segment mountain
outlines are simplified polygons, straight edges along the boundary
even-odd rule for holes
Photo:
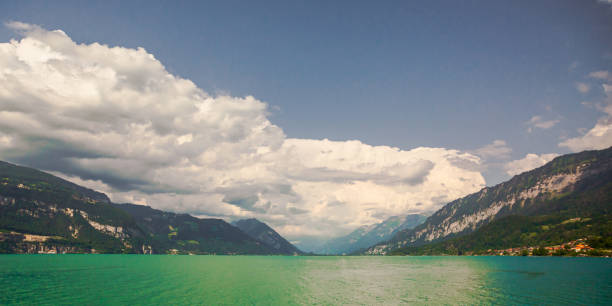
[[[106,195],[75,184],[41,171],[0,161],[0,253],[161,253],[278,254],[278,251],[263,244],[222,220],[216,219],[200,219],[187,215],[164,212],[145,206],[125,204],[113,204]]]
[[[299,249],[304,252],[314,254],[316,250],[317,250],[330,239],[322,236],[316,236],[306,235],[304,236],[293,237],[295,240],[292,239],[291,243]]]
[[[297,254],[302,254],[302,252],[297,248],[285,239],[274,230],[266,224],[256,219],[244,219],[233,222],[232,224],[251,237],[272,248],[278,252],[278,253],[290,255]]]
[[[361,227],[345,236],[333,239],[329,241],[314,253],[323,254],[348,254],[368,247],[380,242],[386,241],[399,231],[407,229],[411,229],[425,221],[426,217],[418,214],[412,214],[404,216],[397,216],[391,217],[380,223]]]
[[[475,193],[449,203],[432,215],[422,224],[413,229],[400,231],[388,241],[369,248],[365,254],[414,253],[429,253],[424,251],[428,249],[432,252],[443,249],[469,252],[492,247],[510,247],[528,244],[560,243],[589,236],[594,242],[612,236],[612,220],[610,214],[612,207],[612,147],[604,150],[582,152],[558,157],[541,167],[518,175],[508,181],[492,187],[487,187]]]
[[[5,162],[0,162],[0,241],[0,252],[45,252],[54,250],[64,252],[101,252],[105,253],[142,252],[149,247],[144,241],[146,235],[135,223],[133,219],[125,212],[112,206],[106,195],[79,186],[46,173],[32,169],[13,165]]]
[[[137,225],[148,234],[149,241],[154,248],[163,252],[179,253],[216,254],[285,254],[260,242],[228,223],[220,219],[200,219],[187,214],[179,214],[157,210],[147,206],[130,204],[112,204],[116,207],[126,212],[133,217]]]

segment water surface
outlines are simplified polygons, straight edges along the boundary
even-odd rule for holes
[[[552,305],[567,304],[612,305],[612,260],[604,258],[504,257],[298,257],[266,256],[198,256],[88,255],[1,255],[0,260],[0,304],[132,304],[321,305],[346,304],[361,305],[384,304],[547,304]]]

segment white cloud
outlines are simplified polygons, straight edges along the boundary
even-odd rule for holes
[[[588,93],[590,90],[590,86],[588,84],[580,82],[578,82],[577,84],[576,82],[576,87],[579,92],[584,93]]]
[[[28,24],[12,23],[8,25],[22,32],[24,38],[0,45],[0,158],[56,172],[67,178],[108,193],[114,201],[144,203],[160,209],[226,218],[253,217],[261,218],[289,237],[305,235],[333,235],[362,225],[381,221],[391,215],[435,210],[446,202],[478,190],[485,185],[483,177],[472,165],[479,165],[480,159],[472,154],[441,148],[419,148],[407,150],[384,146],[371,146],[358,141],[337,141],[287,138],[282,129],[269,121],[267,104],[253,97],[211,96],[189,80],[170,74],[154,56],[142,48],[134,49],[97,44],[78,44],[60,30],[49,31]]]
[[[504,159],[509,158],[512,149],[506,145],[508,144],[503,140],[494,140],[493,142],[475,150],[474,153],[484,159]]]
[[[524,158],[517,160],[512,161],[507,163],[504,167],[508,175],[512,176],[534,169],[543,165],[560,155],[558,154],[545,154],[537,155],[539,154],[528,153]]]
[[[610,105],[606,107],[608,115],[599,119],[595,126],[583,135],[578,137],[567,139],[560,143],[559,146],[566,147],[575,152],[586,150],[600,149],[604,149],[612,146],[612,108]]]
[[[605,80],[609,79],[609,72],[607,71],[594,71],[589,74],[589,77],[596,79],[600,79]]]
[[[602,88],[606,97],[602,103],[597,104],[597,109],[605,113],[606,115],[598,120],[594,127],[589,130],[581,136],[567,139],[558,144],[559,146],[567,148],[575,152],[586,150],[600,149],[604,149],[612,146],[612,80],[609,75],[608,71],[597,71],[591,73],[590,76],[597,79],[603,80]]]
[[[527,122],[528,126],[529,124],[528,131],[530,134],[532,132],[534,128],[545,129],[549,129],[555,126],[560,120],[556,119],[552,120],[545,120],[540,116],[534,116]]]

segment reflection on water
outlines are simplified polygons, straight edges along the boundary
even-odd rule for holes
[[[612,305],[612,260],[602,258],[464,257],[332,257],[232,256],[148,256],[126,255],[0,255],[0,304],[164,304],[291,305],[456,304],[573,304]]]
[[[429,258],[397,257],[393,258],[375,257],[347,258],[339,257],[311,260],[307,261],[304,273],[303,282],[309,291],[307,304],[361,304],[365,305],[382,304],[413,304],[418,303],[439,304],[450,303],[457,304],[472,303],[476,297],[483,297],[483,271],[478,268],[478,263],[461,260],[445,258]]]

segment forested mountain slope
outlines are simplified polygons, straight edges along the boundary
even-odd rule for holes
[[[485,188],[478,192],[451,202],[435,213],[421,225],[411,230],[401,231],[388,241],[369,248],[365,254],[385,254],[401,248],[415,247],[429,243],[469,234],[488,224],[509,216],[523,216],[539,218],[528,218],[528,223],[537,224],[543,220],[548,220],[541,232],[529,232],[543,240],[552,239],[545,238],[546,229],[569,220],[590,220],[586,222],[573,222],[574,226],[580,226],[585,228],[572,234],[567,230],[564,239],[588,234],[597,235],[595,228],[601,228],[610,222],[612,173],[612,148],[603,150],[582,152],[558,157],[541,167],[518,175],[508,181],[495,186]],[[504,235],[496,233],[493,225],[486,234],[500,242]],[[526,243],[527,239],[521,239],[512,243]],[[590,227],[594,232],[589,232]]]
[[[280,252],[263,244],[222,220],[218,219],[200,219],[184,214],[177,214],[156,210],[146,206],[123,204],[113,204],[106,195],[77,185],[44,172],[0,161],[0,253],[152,253],[243,254],[279,254]]]

